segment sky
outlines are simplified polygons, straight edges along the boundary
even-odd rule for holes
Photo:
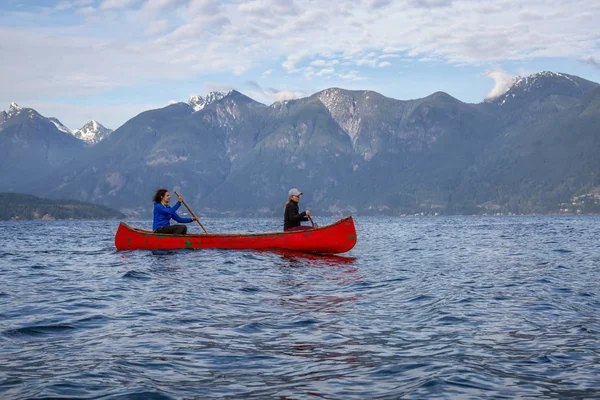
[[[516,76],[525,76],[542,71],[567,73],[600,83],[600,0],[490,1],[466,0],[227,0],[0,0],[0,110],[7,110],[11,102],[35,109],[44,116],[57,118],[71,129],[77,129],[93,119],[114,130],[139,113],[213,91],[237,90],[264,104],[308,96],[331,87],[358,90],[372,90],[399,100],[422,98],[440,90],[464,102],[479,103],[489,96],[501,94]]]

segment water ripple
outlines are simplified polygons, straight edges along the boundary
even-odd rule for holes
[[[5,336],[9,337],[18,338],[24,336],[50,336],[67,333],[75,329],[73,326],[64,324],[58,324],[56,325],[41,325],[31,326],[14,329],[10,329],[3,332]]]
[[[0,252],[0,360],[0,398],[20,399],[37,398],[169,399],[190,398],[358,398],[600,398],[600,290],[596,283],[600,268],[597,241],[600,217],[470,217],[410,218],[356,218],[359,241],[352,251],[344,256],[324,257],[293,253],[230,251],[220,250],[115,252],[113,241],[116,223],[71,221],[0,223],[8,242]],[[221,220],[202,221],[214,231],[231,232],[244,225],[279,228],[280,220]],[[135,226],[149,226],[149,221],[132,221]]]

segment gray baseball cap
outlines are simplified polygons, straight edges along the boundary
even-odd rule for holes
[[[302,191],[301,193],[298,189],[295,188],[293,188],[288,192],[288,196],[295,196],[302,195]]]

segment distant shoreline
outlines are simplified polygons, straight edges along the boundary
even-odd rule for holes
[[[0,201],[4,206],[0,211],[0,220],[7,221],[27,221],[31,220],[42,221],[65,220],[107,220],[126,219],[125,215],[119,211],[101,205],[73,200],[64,199],[56,200],[42,198],[31,195],[18,193],[0,193]]]

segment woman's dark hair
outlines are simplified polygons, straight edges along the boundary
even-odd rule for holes
[[[153,202],[155,203],[159,203],[161,202],[163,197],[168,191],[167,189],[158,189],[155,193],[153,198]]]

